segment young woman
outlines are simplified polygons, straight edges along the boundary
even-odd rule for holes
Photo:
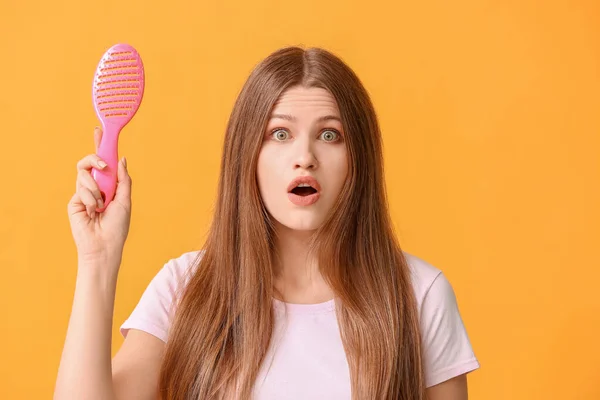
[[[188,252],[167,262],[147,288],[135,310],[121,328],[126,341],[111,361],[111,331],[117,276],[129,227],[131,206],[131,181],[124,158],[119,165],[117,197],[103,213],[94,213],[103,198],[90,174],[91,167],[103,168],[97,155],[88,155],[78,163],[77,191],[67,206],[79,261],[73,308],[58,375],[55,400],[66,399],[359,399],[452,400],[467,399],[466,373],[479,367],[463,325],[452,287],[441,271],[420,259],[401,250],[393,231],[386,202],[380,129],[370,98],[354,72],[337,57],[324,49],[288,47],[272,53],[254,69],[236,101],[226,131],[214,221],[202,250]],[[96,131],[96,146],[102,132]]]

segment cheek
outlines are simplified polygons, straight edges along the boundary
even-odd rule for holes
[[[326,166],[329,171],[331,171],[331,184],[335,189],[335,195],[339,194],[348,176],[348,160],[347,153],[345,149],[344,149],[334,154],[331,154],[329,159],[331,162]]]
[[[264,199],[278,183],[277,171],[280,169],[275,165],[277,164],[275,155],[267,148],[263,148],[259,155],[257,165],[257,179],[261,195]]]
[[[262,150],[261,152],[258,159],[257,166],[257,173],[256,171],[258,185],[261,194],[264,198],[264,187],[266,183],[267,181],[268,183],[268,178],[266,175],[268,169],[266,165],[265,164],[265,160]]]
[[[347,177],[348,173],[349,165],[348,167],[349,161],[347,155],[347,153],[344,149],[343,156],[341,157],[340,164],[340,175],[343,176],[342,182],[343,181],[345,181]]]

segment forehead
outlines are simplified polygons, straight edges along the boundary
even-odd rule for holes
[[[300,86],[294,86],[284,91],[275,104],[273,110],[273,114],[311,111],[316,112],[323,112],[337,116],[339,116],[339,109],[336,101],[329,91],[321,88],[307,88]]]

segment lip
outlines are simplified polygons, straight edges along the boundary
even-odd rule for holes
[[[292,180],[288,186],[287,191],[289,193],[297,186],[300,184],[307,184],[316,189],[318,193],[321,191],[321,188],[318,181],[313,177],[311,176],[299,176]]]
[[[298,206],[307,206],[311,205],[315,203],[319,200],[320,196],[320,193],[316,193],[306,196],[300,196],[293,193],[288,193],[288,199],[294,204]]]
[[[321,188],[319,183],[314,177],[310,176],[299,176],[292,180],[288,187],[288,197],[290,201],[294,204],[298,206],[307,206],[311,205],[315,203],[319,200]],[[292,194],[292,190],[300,184],[307,184],[317,190],[317,192],[313,194],[306,196],[300,196],[293,193]]]

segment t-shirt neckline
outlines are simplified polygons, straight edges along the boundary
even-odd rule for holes
[[[330,312],[335,310],[335,298],[324,302],[311,304],[288,303],[277,299],[273,297],[273,303],[276,309],[280,310],[285,311],[290,314],[310,314]]]

